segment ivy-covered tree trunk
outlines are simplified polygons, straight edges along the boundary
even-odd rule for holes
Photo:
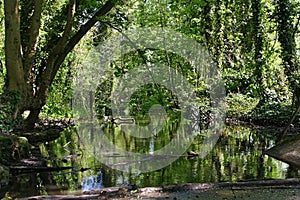
[[[20,0],[5,0],[5,54],[7,74],[7,86],[6,91],[19,95],[20,99],[16,106],[12,114],[12,120],[20,115],[26,110],[31,111],[21,128],[32,129],[37,121],[42,108],[46,103],[50,88],[59,68],[68,54],[88,31],[97,23],[100,17],[106,15],[112,9],[114,5],[113,1],[109,0],[96,11],[86,16],[86,19],[82,18],[81,21],[87,21],[83,24],[80,24],[76,14],[78,11],[85,12],[82,7],[88,5],[83,1],[69,0],[67,5],[62,8],[60,19],[56,23],[61,24],[52,31],[54,32],[48,33],[47,41],[40,42],[40,32],[42,21],[43,10],[46,4],[44,0],[34,0],[30,1]],[[39,53],[47,56],[38,57]]]
[[[300,78],[298,74],[299,67],[299,63],[297,53],[295,37],[296,30],[298,27],[293,27],[293,17],[294,9],[291,2],[288,0],[278,0],[277,3],[277,17],[276,17],[278,25],[278,39],[281,45],[282,52],[281,57],[283,61],[284,71],[289,80],[290,86],[296,98],[296,102],[299,103],[300,95],[300,86],[299,84]]]
[[[257,83],[257,92],[260,97],[263,97],[260,99],[262,104],[266,99],[265,98],[263,84],[263,80],[262,73],[264,65],[262,51],[263,53],[263,42],[264,38],[263,35],[261,22],[262,18],[261,13],[261,1],[259,0],[254,0],[252,1],[253,13],[252,24],[253,28],[254,46],[254,67],[255,65],[254,72],[254,78]]]
[[[278,34],[278,39],[281,45],[282,52],[281,53],[281,57],[283,61],[284,71],[289,81],[290,87],[293,92],[294,99],[292,103],[298,107],[289,120],[281,136],[280,141],[285,136],[289,127],[293,122],[297,115],[300,110],[300,86],[299,84],[300,78],[298,74],[299,66],[299,60],[298,60],[295,37],[296,30],[298,29],[298,23],[294,28],[293,21],[294,9],[292,3],[288,0],[278,0],[277,3],[277,12]]]

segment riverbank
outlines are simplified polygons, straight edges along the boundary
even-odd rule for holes
[[[86,193],[65,195],[46,196],[38,196],[23,198],[18,199],[20,200],[58,199],[67,199],[71,200],[86,199],[121,199],[125,200],[134,199],[204,199],[208,200],[241,199],[256,200],[269,198],[273,200],[290,199],[300,199],[300,183],[299,179],[291,179],[281,180],[274,179],[276,180],[264,180],[243,182],[229,183],[205,184],[207,183],[192,183],[172,185],[168,185],[161,187],[149,187],[132,190],[128,189],[128,187],[118,187],[106,188],[99,190]]]

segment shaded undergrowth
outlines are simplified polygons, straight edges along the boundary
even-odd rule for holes
[[[291,105],[293,104],[289,101],[284,101],[280,102],[276,101],[270,101],[262,102],[257,98],[250,97],[246,95],[238,94],[229,94],[226,99],[227,107],[227,111],[226,115],[228,118],[232,118],[244,121],[263,126],[285,126],[290,118],[293,114],[295,112],[296,108]],[[294,121],[294,125],[300,125],[300,114],[298,114]]]

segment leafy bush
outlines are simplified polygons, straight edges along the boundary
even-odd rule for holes
[[[289,102],[273,102],[269,101],[271,102],[266,102],[262,104],[260,104],[254,109],[250,115],[250,117],[254,119],[256,123],[265,124],[263,125],[272,124],[281,125],[285,125],[286,123],[292,115],[294,111],[294,110]],[[299,114],[297,118],[296,116],[295,122],[299,121]]]
[[[250,97],[247,95],[242,94],[238,93],[231,93],[227,95],[226,100],[226,105],[227,117],[229,117],[240,118],[249,115],[257,105],[259,101],[259,99],[257,98]]]

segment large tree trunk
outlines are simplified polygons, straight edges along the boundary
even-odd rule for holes
[[[23,68],[22,59],[22,51],[20,33],[20,19],[18,9],[18,0],[5,0],[5,52],[7,73],[8,85],[8,90],[18,92],[22,94],[19,95],[23,95],[21,92],[25,90],[25,84]]]
[[[7,91],[17,93],[21,98],[12,114],[12,120],[17,116],[22,114],[24,110],[29,110],[30,114],[25,121],[22,128],[27,129],[33,129],[37,121],[42,108],[46,103],[50,88],[59,68],[68,54],[88,31],[92,28],[99,19],[99,17],[107,14],[112,9],[114,5],[113,1],[109,0],[84,24],[80,28],[77,32],[74,32],[74,26],[76,7],[76,0],[69,0],[65,26],[61,36],[55,36],[46,42],[55,44],[52,48],[47,50],[48,57],[43,60],[44,65],[37,75],[34,75],[32,70],[35,66],[35,62],[42,16],[43,0],[21,1],[21,20],[22,26],[20,25],[19,0],[5,0],[5,49],[7,76],[8,84]]]
[[[5,58],[6,56],[5,63],[7,71],[7,87],[6,91],[10,93],[10,95],[15,95],[11,98],[20,99],[18,104],[22,104],[22,101],[26,103],[26,83],[24,77],[23,65],[22,60],[22,50],[20,32],[20,22],[18,0],[4,0],[5,6],[4,5],[5,12]],[[11,110],[10,116],[11,114],[11,121],[15,120],[22,112],[22,109],[17,105],[14,106],[15,110]]]
[[[36,48],[38,39],[41,20],[42,6],[42,0],[33,0],[33,8],[23,9],[23,12],[29,13],[33,11],[31,18],[30,23],[26,24],[28,27],[28,32],[30,32],[27,37],[25,37],[26,42],[22,42],[21,33],[20,22],[20,18],[18,0],[5,0],[5,57],[7,73],[7,79],[8,81],[6,91],[14,94],[19,96],[19,101],[14,107],[16,108],[12,112],[12,120],[13,120],[22,114],[24,110],[29,110],[33,108],[33,84],[32,69],[34,65],[34,59],[36,52]],[[22,35],[22,36],[24,41],[24,35]]]

